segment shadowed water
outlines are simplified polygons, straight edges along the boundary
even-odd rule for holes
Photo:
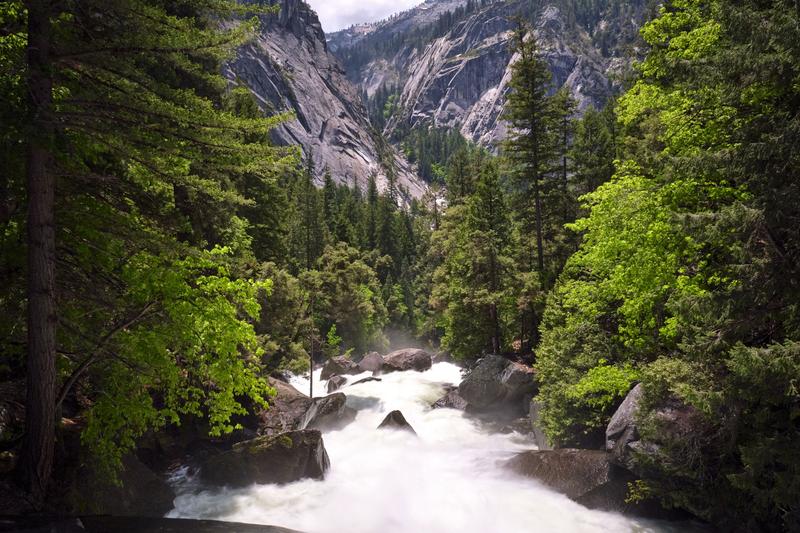
[[[534,445],[519,434],[494,434],[454,409],[431,410],[429,405],[444,394],[444,384],[456,384],[461,380],[460,370],[454,365],[440,362],[427,372],[399,372],[382,376],[382,381],[342,387],[350,405],[360,409],[355,421],[345,428],[323,434],[332,466],[324,481],[307,480],[285,485],[256,485],[242,489],[204,490],[182,472],[174,479],[180,493],[170,517],[205,518],[283,526],[313,533],[429,533],[634,532],[686,531],[684,526],[633,519],[616,514],[589,510],[531,480],[515,476],[498,467],[498,462]],[[401,431],[376,429],[387,413],[399,408],[419,435]],[[308,379],[294,378],[292,385],[307,393]],[[315,391],[326,391],[326,382],[315,382]],[[348,376],[349,384],[369,375]]]

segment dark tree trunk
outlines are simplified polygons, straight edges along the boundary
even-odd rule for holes
[[[52,82],[49,63],[50,33],[50,2],[46,0],[28,0],[28,89],[31,118],[27,152],[28,234],[28,317],[26,428],[19,465],[19,473],[24,486],[30,493],[35,503],[41,503],[45,496],[53,462],[55,431],[55,407],[56,385],[55,358],[56,313],[55,292],[55,239],[54,216],[55,181],[51,166],[50,144],[53,132],[53,125],[51,116]]]
[[[534,186],[536,221],[536,235],[537,257],[537,265],[539,276],[542,281],[542,287],[546,289],[544,286],[544,262],[543,239],[543,235],[542,206],[540,188],[540,180],[539,180],[538,171],[535,179]]]
[[[491,303],[489,308],[490,314],[490,318],[492,325],[492,336],[491,340],[492,348],[492,353],[497,354],[501,354],[501,344],[500,339],[501,335],[500,330],[497,306],[495,303]]]

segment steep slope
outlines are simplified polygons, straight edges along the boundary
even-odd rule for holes
[[[370,125],[357,91],[346,77],[337,59],[329,52],[324,33],[316,14],[303,0],[271,0],[280,4],[280,14],[262,17],[261,30],[255,41],[240,49],[235,59],[226,66],[224,74],[233,84],[244,84],[254,93],[263,108],[271,112],[293,112],[296,118],[280,126],[274,133],[275,141],[280,144],[301,146],[304,153],[312,152],[319,182],[327,168],[336,182],[365,186],[370,174],[376,174],[379,188],[387,189],[390,174],[393,170],[397,185],[414,198],[424,193],[424,184],[413,173],[409,165]]]
[[[648,11],[645,0],[609,0],[578,8],[577,3],[566,0],[543,4],[526,0],[508,0],[461,2],[453,0],[431,0],[400,16],[365,29],[353,28],[330,36],[351,77],[357,80],[367,98],[378,98],[388,93],[395,93],[394,111],[385,128],[385,134],[391,135],[419,125],[430,125],[459,130],[466,138],[490,147],[506,136],[505,124],[501,119],[514,57],[509,48],[511,17],[520,14],[532,20],[545,57],[553,74],[553,90],[566,85],[582,109],[590,105],[600,108],[617,89],[620,76],[638,54],[637,32]],[[385,41],[385,35],[392,39],[382,48],[374,44]],[[451,12],[448,19],[447,12],[456,4],[462,7]],[[419,42],[424,35],[432,36],[427,42]]]

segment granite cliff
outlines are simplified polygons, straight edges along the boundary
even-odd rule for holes
[[[358,84],[367,99],[374,98],[382,91],[394,94],[394,110],[383,131],[388,136],[421,125],[457,129],[468,139],[488,147],[505,137],[505,125],[501,119],[514,56],[508,48],[513,16],[522,15],[532,21],[545,58],[553,75],[553,90],[566,85],[583,110],[590,105],[601,107],[618,88],[633,59],[640,55],[638,31],[649,10],[646,0],[596,2],[589,5],[575,1],[533,2],[529,0],[429,0],[418,7],[378,23],[359,25],[328,36],[329,47],[341,58],[351,80]]]
[[[317,14],[302,0],[272,0],[280,4],[279,14],[262,16],[259,34],[253,41],[239,50],[236,56],[225,68],[224,75],[234,84],[245,84],[253,93],[266,112],[292,112],[296,117],[274,130],[274,141],[280,145],[299,145],[305,154],[312,152],[319,184],[327,169],[337,183],[358,184],[364,189],[370,174],[376,175],[379,188],[386,189],[392,172],[398,186],[414,198],[424,193],[424,184],[417,178],[408,164],[370,124],[356,88],[347,78],[341,64],[329,51]]]

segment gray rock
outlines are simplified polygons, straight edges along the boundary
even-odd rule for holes
[[[326,380],[336,375],[348,375],[357,374],[361,372],[358,364],[346,357],[342,356],[334,357],[327,360],[324,365],[321,372],[320,378]]]
[[[335,375],[328,379],[327,387],[327,391],[329,394],[339,389],[346,383],[347,379],[342,376]]]
[[[349,75],[371,96],[382,86],[401,88],[397,112],[386,127],[385,134],[389,135],[401,128],[434,126],[456,129],[469,139],[491,149],[507,135],[507,127],[502,119],[511,76],[511,68],[516,58],[509,49],[513,15],[528,9],[527,0],[509,0],[491,3],[452,27],[448,33],[417,48],[413,43],[403,47],[393,56],[379,57]],[[632,60],[622,52],[631,44],[646,16],[645,1],[635,0],[626,4],[624,11],[598,10],[597,19],[603,25],[588,29],[579,27],[555,6],[543,4],[535,27],[543,55],[553,76],[553,89],[567,87],[583,109],[590,105],[600,108],[618,87],[617,75],[629,66]],[[456,6],[466,4],[464,0],[439,0],[422,4],[384,22],[357,26],[329,35],[332,49],[341,54],[354,44],[369,38],[387,41],[436,21],[440,9],[453,11]]]
[[[237,51],[236,57],[223,68],[223,73],[232,85],[244,84],[252,91],[263,110],[268,113],[292,112],[295,118],[282,123],[273,130],[273,141],[280,145],[300,145],[305,156],[313,154],[317,183],[321,185],[325,171],[329,171],[335,182],[350,185],[358,184],[365,191],[370,175],[375,174],[379,189],[386,190],[389,183],[387,166],[393,166],[397,182],[412,197],[420,197],[425,191],[425,184],[417,178],[404,156],[373,132],[357,89],[347,78],[337,59],[329,51],[317,14],[303,0],[271,0],[281,6],[278,14],[261,16],[260,30],[254,39]]]
[[[240,487],[255,483],[265,484],[272,483],[288,483],[307,478],[322,479],[329,466],[329,459],[319,430],[301,430],[270,436],[266,436],[235,444],[231,450],[222,452],[212,456],[201,464],[200,474],[203,480],[214,485]]]
[[[371,352],[366,354],[358,364],[359,368],[362,372],[371,372],[378,373],[382,370],[384,363],[384,358],[379,353],[375,352]]]
[[[416,435],[416,433],[412,426],[408,423],[402,413],[398,410],[394,410],[387,415],[378,427],[378,429],[395,429],[408,431]]]
[[[606,429],[606,438],[605,449],[611,453],[617,463],[630,466],[629,461],[630,445],[639,440],[639,436],[636,424],[636,420],[643,395],[643,389],[642,384],[637,384],[628,394],[611,419]]]
[[[450,391],[441,398],[431,405],[433,409],[442,408],[450,408],[460,410],[466,409],[468,403],[459,394],[457,390]]]
[[[424,350],[411,348],[399,350],[390,353],[385,356],[382,372],[403,371],[413,370],[416,371],[424,371],[430,369],[432,365],[432,359],[430,354]]]
[[[382,380],[381,378],[373,377],[367,377],[359,380],[358,380],[352,384],[354,385],[361,384],[371,382],[381,382]]]
[[[269,402],[269,407],[258,412],[257,430],[259,435],[275,435],[299,428],[301,422],[312,403],[310,398],[287,383],[270,378],[270,386],[276,389],[277,393]]]
[[[551,488],[567,496],[572,499],[576,500],[597,488],[606,485],[611,481],[613,465],[609,454],[603,451],[593,450],[567,449],[544,451],[529,451],[520,453],[508,461],[505,466],[518,474],[536,479]]]
[[[106,474],[97,470],[90,462],[85,462],[79,467],[67,492],[65,505],[74,513],[91,514],[106,514],[120,516],[162,516],[173,508],[174,492],[165,479],[148,468],[133,455],[126,455],[122,461],[122,470],[118,473],[119,485],[111,482]]]
[[[530,401],[529,412],[529,421],[534,439],[539,450],[551,450],[552,446],[549,442],[542,428],[541,419],[541,415],[542,403],[534,398]]]
[[[500,356],[494,355],[489,355],[480,360],[477,365],[464,379],[459,386],[458,393],[468,404],[470,409],[477,411],[500,410],[506,410],[521,415],[526,414],[522,407],[522,400],[526,395],[535,393],[538,389],[533,369],[524,365],[510,361]]]
[[[338,429],[348,424],[354,420],[357,413],[355,409],[347,405],[347,398],[342,392],[334,393],[322,398],[315,398],[309,408],[299,426],[300,429],[312,428],[325,429]]]

